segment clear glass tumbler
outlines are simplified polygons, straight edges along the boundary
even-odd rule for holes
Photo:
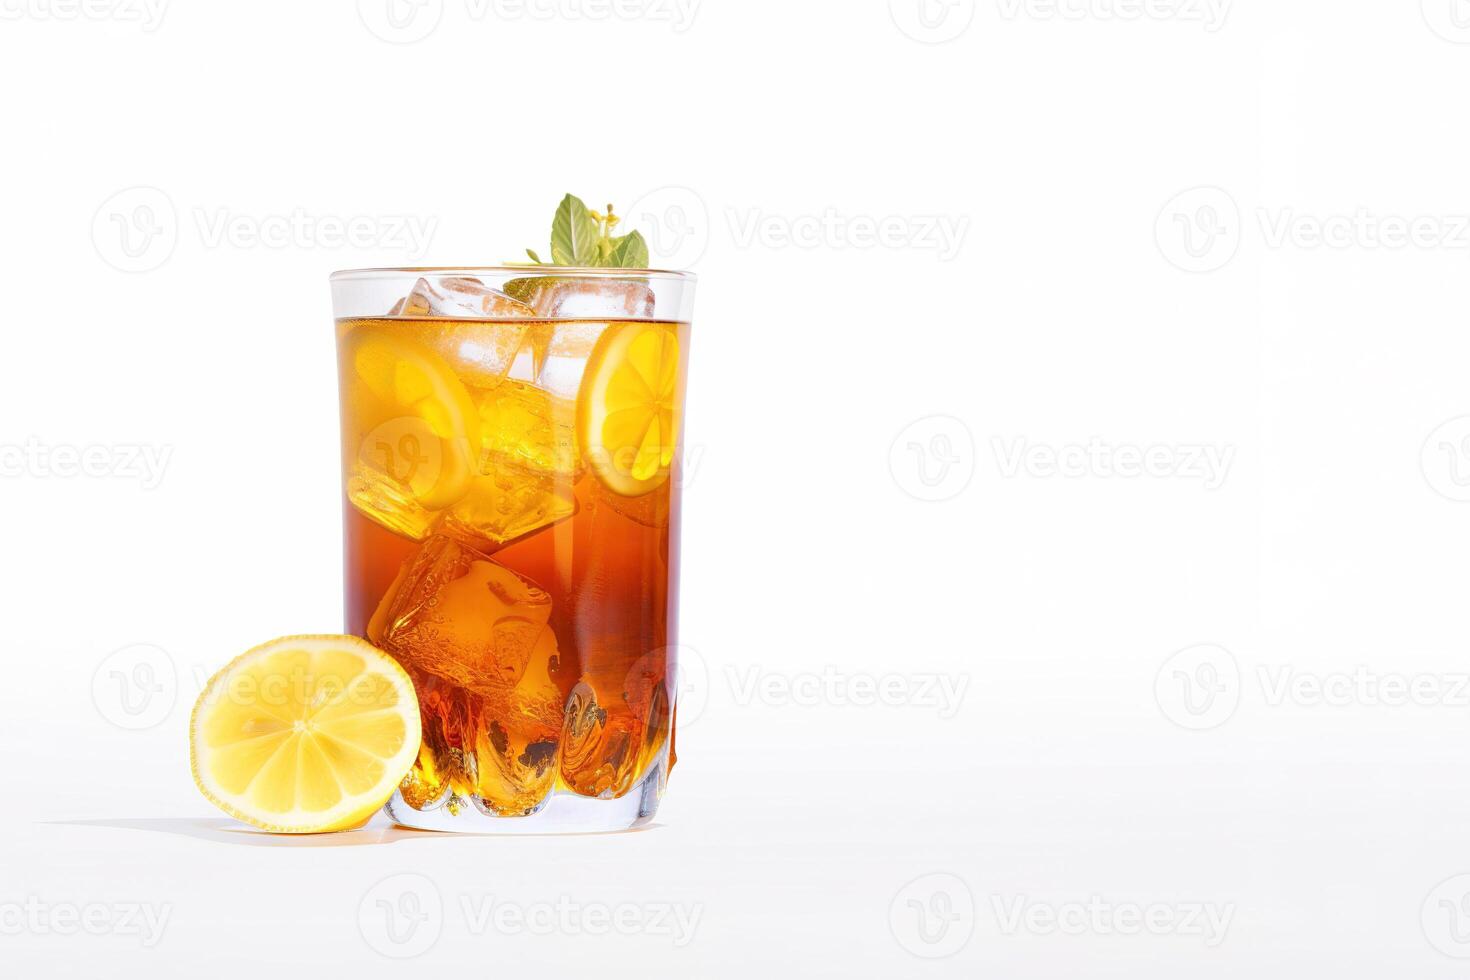
[[[506,832],[619,830],[651,819],[673,764],[682,424],[694,283],[690,274],[657,271],[531,267],[355,270],[331,276],[339,358],[345,512],[346,628],[393,655],[414,679],[424,726],[418,761],[386,808],[396,823],[422,829]]]

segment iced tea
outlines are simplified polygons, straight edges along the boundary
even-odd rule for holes
[[[378,315],[340,315],[337,322],[342,417],[347,627],[398,659],[414,680],[424,721],[421,755],[387,809],[400,824],[437,829],[617,829],[649,819],[673,760],[681,438],[692,283],[680,274],[485,269],[452,273],[362,272],[334,277],[339,312],[359,313],[396,285],[400,295]]]

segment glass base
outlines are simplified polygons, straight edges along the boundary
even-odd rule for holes
[[[615,799],[597,799],[563,791],[556,792],[535,812],[525,816],[504,817],[485,812],[471,803],[465,803],[453,813],[444,802],[423,811],[410,807],[397,792],[383,809],[397,825],[423,830],[483,834],[561,834],[615,832],[639,827],[651,821],[657,809],[666,781],[666,758],[660,760],[629,792]]]

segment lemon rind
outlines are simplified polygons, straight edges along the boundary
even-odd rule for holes
[[[281,637],[257,646],[236,657],[212,676],[196,701],[190,717],[190,767],[196,787],[213,804],[231,817],[268,832],[288,834],[326,833],[359,827],[384,805],[412,766],[419,753],[422,730],[417,698],[411,678],[392,657],[358,637],[328,634],[303,634]],[[390,783],[386,777],[373,794],[357,794],[331,810],[323,811],[292,810],[307,819],[293,821],[286,814],[284,819],[263,820],[244,810],[214,788],[213,780],[206,777],[201,767],[199,741],[200,711],[216,690],[242,663],[293,644],[299,644],[311,649],[315,644],[351,648],[363,654],[369,669],[392,678],[404,704],[409,736],[396,756],[384,760],[385,771],[398,773]]]

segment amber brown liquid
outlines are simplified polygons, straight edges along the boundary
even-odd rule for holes
[[[619,497],[588,470],[562,475],[576,506],[572,515],[502,543],[437,524],[419,541],[387,528],[348,501],[345,508],[346,629],[385,649],[407,669],[418,691],[423,727],[421,758],[400,788],[405,803],[418,809],[445,806],[453,813],[470,806],[503,817],[533,812],[556,790],[605,799],[624,795],[660,763],[672,766],[679,524],[678,468],[661,486],[642,497]],[[536,633],[543,615],[550,637]],[[460,672],[456,650],[471,667]],[[494,650],[481,657],[475,644]]]

